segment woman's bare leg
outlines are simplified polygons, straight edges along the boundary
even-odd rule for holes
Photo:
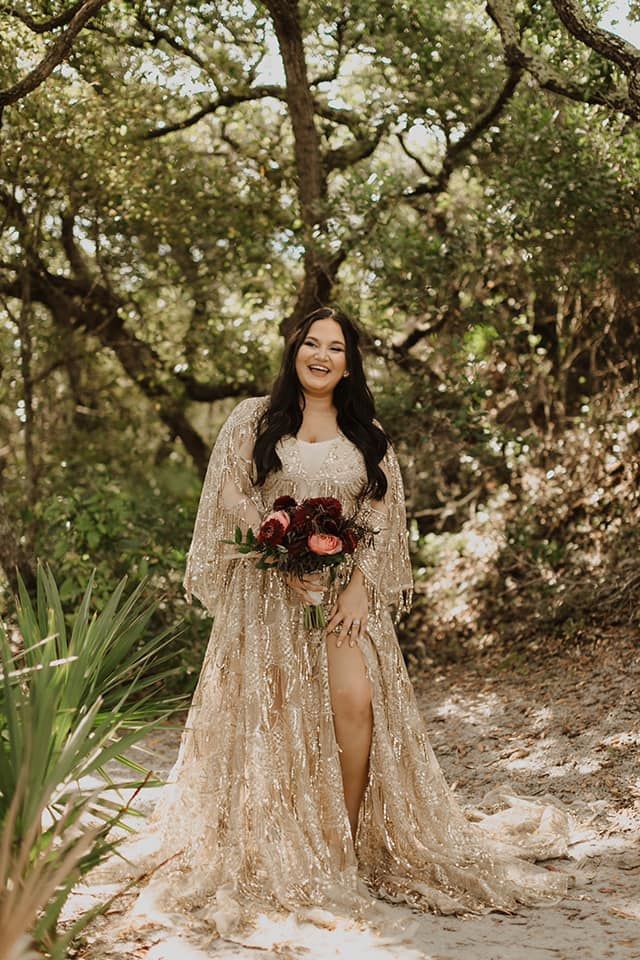
[[[345,798],[352,834],[355,841],[359,811],[367,784],[370,752],[373,731],[372,688],[366,674],[363,656],[358,646],[350,647],[348,641],[337,648],[333,633],[327,640],[328,667],[335,732],[339,748]]]

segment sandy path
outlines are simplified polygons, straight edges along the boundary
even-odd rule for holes
[[[533,796],[552,794],[591,821],[591,838],[574,847],[571,868],[579,867],[580,884],[561,906],[523,910],[516,918],[495,914],[470,920],[421,914],[417,934],[421,949],[388,947],[342,930],[321,931],[295,948],[286,947],[276,952],[243,948],[219,941],[189,946],[181,937],[151,932],[137,940],[119,939],[115,930],[118,914],[96,921],[77,956],[89,960],[106,960],[122,956],[152,960],[186,960],[291,957],[405,960],[578,960],[623,960],[640,957],[640,767],[637,760],[640,737],[640,645],[617,638],[614,651],[604,645],[587,656],[553,659],[543,667],[520,672],[495,665],[489,670],[476,664],[436,668],[414,677],[414,685],[436,753],[448,778],[465,804],[477,803],[490,788],[510,784],[515,793]],[[145,743],[155,756],[154,768],[163,773],[169,770],[180,736],[173,731],[157,733]],[[96,890],[79,894],[75,905],[89,903]]]

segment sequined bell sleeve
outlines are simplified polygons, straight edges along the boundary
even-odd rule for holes
[[[366,500],[358,512],[358,521],[377,531],[372,544],[367,546],[362,542],[356,549],[353,556],[354,565],[362,571],[369,599],[369,611],[379,619],[382,608],[390,605],[396,608],[395,623],[410,609],[413,596],[413,578],[409,552],[404,487],[399,465],[393,446],[389,443],[386,453],[380,465],[387,478],[387,490],[382,501]]]
[[[234,566],[239,563],[256,562],[245,558],[229,559],[228,555],[234,548],[221,541],[233,539],[237,525],[245,535],[250,526],[256,532],[266,512],[260,488],[252,486],[253,467],[252,456],[257,421],[263,407],[263,399],[254,397],[243,401],[236,406],[220,430],[212,450],[201,494],[190,547],[187,555],[186,570],[183,582],[188,602],[195,596],[200,600],[210,614],[215,616],[217,602],[226,589]]]

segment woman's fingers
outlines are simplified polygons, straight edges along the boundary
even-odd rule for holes
[[[349,637],[349,645],[353,647],[364,635],[366,628],[366,620],[361,620],[357,618],[351,618],[349,622],[345,621],[345,629],[341,641],[347,636]]]
[[[359,629],[358,624],[353,616],[349,615],[346,615],[343,620],[338,632],[336,644],[339,648],[345,640],[349,637],[349,646],[355,646],[359,636]]]
[[[351,614],[343,612],[335,603],[330,612],[329,619],[326,628],[327,637],[333,635],[335,638],[337,646],[341,646],[345,639],[349,638],[350,646],[354,646],[360,638],[365,635],[367,624],[367,617],[363,616],[359,618]]]
[[[336,644],[339,648],[348,635],[349,633],[350,621],[345,617],[341,625],[337,638]]]
[[[290,584],[296,595],[311,605],[313,601],[308,592],[309,590],[317,588],[317,584],[311,580],[307,575],[300,577],[291,574],[289,578]]]
[[[360,621],[360,624],[356,619],[352,625],[352,629],[351,633],[353,641],[352,646],[359,640],[364,637],[366,630],[367,623],[366,619]]]

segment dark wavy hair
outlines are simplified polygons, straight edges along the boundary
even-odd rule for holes
[[[314,321],[330,317],[340,325],[344,336],[346,349],[346,369],[350,372],[334,388],[333,401],[337,409],[338,428],[361,450],[367,470],[367,480],[359,494],[360,502],[367,497],[378,500],[383,498],[387,489],[387,478],[379,465],[387,450],[389,441],[384,431],[373,422],[375,415],[374,400],[366,381],[359,345],[361,334],[355,323],[339,311],[328,307],[321,307],[308,314],[292,331],[286,340],[280,370],[271,389],[269,405],[258,421],[253,456],[256,469],[255,486],[262,486],[269,472],[282,469],[282,463],[275,449],[278,441],[285,436],[296,436],[303,420],[304,394],[295,367],[298,350]]]

